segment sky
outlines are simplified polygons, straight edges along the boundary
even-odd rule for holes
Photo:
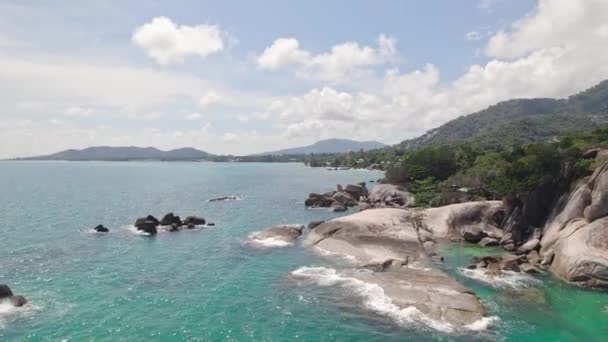
[[[417,136],[448,121],[511,98],[566,97],[608,79],[608,0],[546,0],[290,1],[188,1],[0,0],[0,158],[22,157],[96,145],[157,147],[167,149],[189,146],[218,154],[240,155],[304,145],[328,138],[375,140],[391,144]]]

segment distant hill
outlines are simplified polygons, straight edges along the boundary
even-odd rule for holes
[[[608,122],[608,81],[604,81],[596,86],[566,99],[539,98],[531,99],[517,99],[501,102],[481,111],[455,119],[437,128],[431,130],[419,137],[401,142],[399,146],[407,149],[458,142],[474,142],[486,147],[503,146],[507,144],[547,141],[567,132],[586,132]]]
[[[19,158],[19,160],[54,160],[77,161],[126,161],[149,160],[172,161],[207,160],[211,159],[213,155],[203,151],[192,148],[183,148],[166,151],[151,147],[144,148],[138,147],[119,147],[97,146],[79,150],[75,149],[71,149],[48,155],[25,158]]]
[[[258,155],[298,155],[313,154],[336,153],[342,153],[352,151],[356,152],[362,150],[367,151],[384,147],[388,145],[375,141],[370,141],[362,142],[346,139],[328,139],[319,141],[311,145],[300,147],[286,149],[270,152],[261,153]]]

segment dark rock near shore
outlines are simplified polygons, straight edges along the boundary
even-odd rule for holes
[[[197,226],[191,223],[189,224],[187,224],[186,227],[188,229],[195,229],[196,227]]]
[[[94,231],[102,233],[106,233],[109,232],[109,229],[104,226],[100,224],[93,228]]]

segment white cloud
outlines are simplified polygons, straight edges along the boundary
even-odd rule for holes
[[[220,103],[225,99],[215,91],[210,91],[205,94],[198,100],[198,104],[199,108],[203,110],[208,108],[211,105]]]
[[[495,57],[484,64],[470,66],[463,75],[451,82],[441,82],[439,68],[430,64],[423,69],[402,73],[395,69],[388,70],[386,74],[378,83],[381,87],[365,87],[366,91],[346,92],[331,88],[314,89],[302,95],[274,101],[267,109],[267,117],[282,122],[286,136],[299,137],[307,135],[313,137],[338,135],[395,142],[417,135],[459,116],[477,111],[504,100],[515,98],[548,97],[564,97],[590,87],[608,78],[608,64],[602,56],[608,56],[608,2],[596,0],[540,0],[538,6],[531,15],[514,24],[511,30],[494,34],[487,46],[488,56]]]
[[[398,60],[396,49],[396,39],[381,34],[377,41],[378,47],[361,46],[356,42],[347,42],[333,46],[329,52],[322,53],[315,55],[310,52],[299,47],[299,42],[294,38],[279,38],[257,58],[257,64],[261,69],[276,70],[291,66],[297,66],[297,76],[324,81],[337,83],[358,78],[371,72],[370,67],[384,64]]]
[[[608,26],[608,1],[602,0],[539,0],[537,7],[533,13],[514,23],[511,32],[501,31],[491,38],[486,49],[487,55],[494,58],[511,59],[523,57],[535,51],[557,47],[566,48],[578,48],[584,50],[596,48],[603,50],[608,46]],[[589,61],[580,61],[586,63]]]
[[[276,70],[287,66],[307,63],[310,58],[310,52],[299,49],[299,42],[294,38],[280,38],[275,40],[271,46],[266,48],[262,54],[257,59],[257,64],[261,69]]]
[[[482,37],[480,33],[476,31],[471,31],[465,34],[465,39],[468,41],[476,41],[481,39]]]
[[[212,25],[197,25],[195,26],[177,25],[170,19],[166,17],[155,17],[151,21],[137,28],[132,35],[132,40],[135,45],[145,50],[147,54],[161,64],[183,63],[186,58],[196,56],[203,58],[215,53],[222,51],[226,45],[224,37],[225,35],[218,26]]]

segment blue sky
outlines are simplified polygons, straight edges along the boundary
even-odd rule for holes
[[[0,94],[0,157],[13,157],[95,145],[133,145],[166,148],[191,146],[215,153],[244,154],[295,146],[333,137],[394,143],[420,134],[458,116],[479,110],[499,101],[515,97],[566,96],[608,77],[606,54],[608,31],[608,2],[600,0],[437,0],[429,1],[4,1],[0,3],[0,85],[7,90]]]

